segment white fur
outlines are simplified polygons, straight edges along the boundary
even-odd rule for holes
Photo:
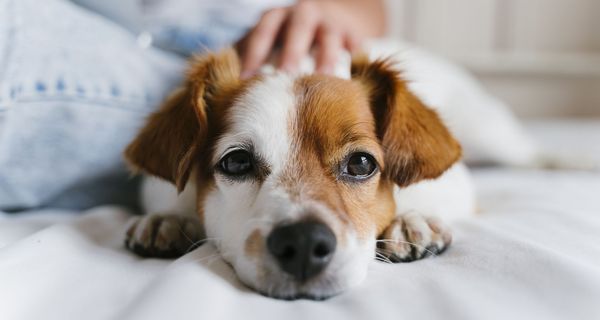
[[[231,110],[232,127],[227,134],[220,139],[216,145],[214,163],[223,156],[226,150],[244,141],[253,143],[256,152],[269,162],[276,166],[284,163],[288,156],[291,143],[288,129],[289,119],[293,116],[295,103],[293,89],[293,79],[282,73],[277,73],[261,82],[250,88],[245,96],[241,97]],[[273,167],[274,172],[281,168]],[[269,127],[263,124],[269,122]]]
[[[293,79],[283,74],[276,74],[250,88],[247,94],[240,98],[231,109],[231,128],[216,144],[213,163],[217,163],[227,151],[243,143],[251,143],[255,150],[269,165],[272,171],[270,175],[261,187],[251,181],[234,183],[217,174],[216,178],[217,190],[209,194],[205,200],[205,218],[204,222],[208,237],[213,239],[223,258],[232,264],[241,280],[254,287],[260,287],[258,276],[260,263],[251,260],[244,254],[246,238],[255,230],[259,229],[262,235],[266,236],[274,222],[280,222],[284,212],[290,220],[296,212],[284,191],[278,189],[273,178],[282,168],[289,156],[291,138],[288,129],[289,122],[294,115],[295,103],[293,91]],[[264,123],[273,124],[267,127]],[[266,292],[269,288],[263,288]]]
[[[475,212],[475,190],[468,170],[464,164],[460,162],[453,166],[437,179],[421,181],[404,188],[395,187],[395,197],[397,213],[399,215],[414,212],[429,216],[433,216],[441,218],[445,221],[449,221],[466,217]]]
[[[141,198],[142,208],[145,213],[159,214],[174,214],[197,215],[196,204],[196,183],[191,178],[186,185],[184,190],[179,195],[172,183],[150,176],[144,178],[141,188]]]
[[[293,87],[294,76],[280,74],[267,66],[262,70],[267,75],[264,81],[259,82],[235,103],[231,110],[232,124],[227,134],[218,140],[212,164],[216,164],[223,155],[244,143],[250,143],[270,167],[271,172],[261,184],[250,181],[233,182],[216,173],[216,187],[205,198],[204,223],[208,238],[214,242],[224,258],[232,264],[241,281],[260,291],[281,296],[290,296],[303,293],[327,296],[360,282],[366,275],[368,265],[373,259],[376,234],[362,244],[357,239],[353,230],[345,230],[346,239],[344,248],[338,248],[331,263],[322,275],[304,285],[297,284],[277,268],[275,261],[267,253],[257,258],[248,257],[244,252],[246,239],[256,229],[265,237],[277,223],[297,221],[308,210],[318,212],[328,224],[335,225],[334,216],[316,202],[306,199],[295,203],[280,184],[278,177],[293,153],[289,125],[294,123],[297,113]],[[501,103],[485,94],[475,81],[457,67],[423,51],[400,45],[391,46],[374,43],[370,45],[372,57],[381,57],[393,52],[406,79],[410,80],[410,88],[431,107],[437,110],[464,147],[467,161],[488,161],[511,165],[531,165],[535,162],[539,151],[523,131],[514,117]],[[466,216],[475,212],[475,195],[468,171],[463,163],[457,163],[437,180],[425,181],[395,191],[398,214],[421,214],[441,217],[445,220]],[[174,191],[166,191],[164,186],[155,184],[144,189],[173,197],[172,201],[156,202],[156,193],[145,199],[148,212],[189,210],[190,206],[181,205],[177,202],[194,202],[187,192],[193,192],[193,186],[188,188],[178,200]],[[338,77],[349,78],[349,56],[345,56],[337,70]],[[298,74],[313,72],[315,64],[308,59]],[[416,227],[424,223],[412,219]],[[265,273],[269,278],[263,279]]]
[[[245,242],[252,232],[258,230],[265,239],[274,227],[282,223],[299,221],[305,214],[320,214],[320,218],[328,225],[333,227],[340,224],[332,213],[323,205],[310,199],[292,201],[281,184],[279,177],[283,169],[290,162],[292,138],[289,125],[294,123],[297,115],[297,105],[293,90],[293,78],[282,74],[274,74],[253,87],[232,106],[232,123],[227,133],[219,139],[215,148],[216,152],[212,162],[216,164],[227,151],[243,143],[251,143],[255,150],[267,163],[272,171],[260,185],[254,181],[233,182],[217,174],[215,190],[206,196],[204,210],[204,223],[208,238],[213,240],[224,259],[231,263],[242,281],[257,290],[271,295],[291,297],[300,294],[310,294],[320,296],[330,296],[349,286],[357,284],[366,276],[367,268],[373,257],[375,235],[374,229],[370,240],[359,243],[354,230],[348,230],[343,248],[339,246],[326,272],[319,277],[305,284],[298,284],[280,269],[274,259],[265,251],[259,259],[248,257],[245,252]],[[263,279],[261,275],[266,273],[270,274],[268,279]],[[263,126],[268,122],[271,126]]]

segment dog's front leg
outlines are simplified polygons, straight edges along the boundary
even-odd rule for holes
[[[408,262],[421,259],[439,254],[443,252],[450,245],[452,238],[450,231],[439,219],[432,217],[427,217],[417,213],[407,213],[396,217],[389,226],[385,229],[377,243],[378,259],[393,262]]]
[[[176,214],[151,214],[136,219],[127,230],[125,244],[128,249],[141,256],[147,257],[170,258],[175,258],[183,255],[200,245],[204,238],[201,225],[198,218]]]
[[[145,178],[142,187],[142,201],[146,216],[133,218],[127,230],[125,238],[125,246],[130,250],[141,256],[148,257],[173,258],[181,256],[199,246],[206,237],[200,220],[197,215],[195,205],[196,188],[192,183],[188,184],[183,192],[179,195],[171,184],[160,180]]]
[[[475,210],[475,195],[469,173],[465,165],[458,162],[437,179],[422,181],[404,188],[396,188],[395,193],[397,216],[379,237],[378,248],[380,258],[394,262],[406,262],[420,259],[441,253],[448,247],[452,239],[450,230],[440,219],[451,221],[474,214]]]

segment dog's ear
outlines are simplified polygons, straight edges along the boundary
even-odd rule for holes
[[[437,114],[426,106],[408,89],[406,83],[401,77],[398,71],[394,70],[391,61],[386,59],[370,62],[365,55],[353,58],[351,69],[352,79],[361,83],[366,89],[369,94],[372,112],[375,118],[377,134],[384,150],[384,175],[402,187],[424,179],[432,179],[439,176],[461,157],[461,147],[445,126]]]
[[[208,120],[213,105],[217,105],[217,100],[238,85],[240,73],[240,65],[238,56],[233,49],[227,49],[217,54],[210,54],[192,58],[186,77],[182,86],[174,91],[157,111],[150,116],[146,124],[125,151],[125,158],[135,170],[159,177],[174,183],[179,191],[183,190],[188,179],[194,163],[198,160],[199,154],[206,148],[208,131]]]

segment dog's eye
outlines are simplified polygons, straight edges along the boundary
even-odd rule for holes
[[[376,163],[372,156],[366,153],[359,152],[361,153],[355,153],[350,156],[347,161],[344,172],[346,174],[356,178],[366,178],[370,176],[377,168]]]
[[[223,173],[230,175],[238,176],[246,174],[253,170],[253,166],[252,159],[251,155],[246,151],[242,150],[238,150],[231,152],[221,159],[220,164],[220,168]]]

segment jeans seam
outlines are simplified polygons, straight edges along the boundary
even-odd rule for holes
[[[81,97],[63,96],[41,97],[21,97],[17,100],[12,101],[14,105],[23,104],[27,104],[59,102],[62,101],[66,103],[89,103],[111,108],[134,112],[145,111],[147,107],[158,106],[158,101],[149,102],[143,99],[136,100],[116,99],[108,99]],[[137,104],[141,107],[123,107],[122,103]],[[4,111],[0,110],[0,114]]]

